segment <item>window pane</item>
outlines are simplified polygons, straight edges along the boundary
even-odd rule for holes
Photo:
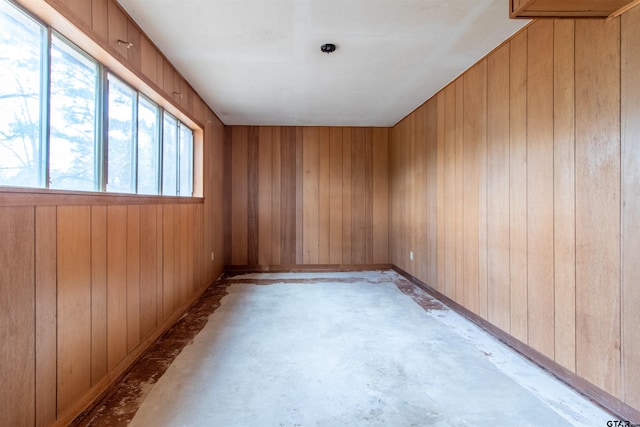
[[[179,174],[180,180],[179,182],[180,188],[179,192],[180,196],[191,197],[192,195],[192,178],[193,174],[192,170],[193,158],[193,131],[180,122],[180,142],[179,146],[180,150],[179,155],[180,164],[179,168],[180,172]]]
[[[163,182],[162,195],[177,195],[177,166],[178,126],[177,119],[164,111],[163,126],[163,164],[162,168],[163,176]]]
[[[45,29],[7,2],[0,0],[0,65],[0,185],[41,187],[44,183],[40,177],[41,165],[41,94],[42,42],[46,33]]]
[[[144,96],[139,96],[138,111],[138,194],[159,194],[158,180],[159,170],[159,110],[156,104],[148,100]]]
[[[96,167],[97,155],[96,151],[97,95],[98,69],[97,63],[80,52],[60,37],[54,35],[52,39],[51,54],[50,140],[50,188],[89,191],[98,190],[98,171]]]
[[[135,122],[137,92],[113,76],[109,75],[108,100],[108,173],[107,191],[125,193],[135,193],[136,189],[135,182],[136,151],[135,142]]]

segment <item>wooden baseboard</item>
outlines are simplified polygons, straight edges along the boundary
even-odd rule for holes
[[[640,424],[640,411],[625,403],[619,399],[589,382],[551,359],[492,324],[405,271],[394,265],[392,268],[401,275],[450,308],[484,329],[499,340],[548,372],[616,417],[635,424]]]
[[[262,272],[334,272],[357,271],[380,270],[387,270],[392,268],[392,264],[294,264],[290,265],[268,265],[264,266],[258,265],[225,265],[225,274],[255,273]]]

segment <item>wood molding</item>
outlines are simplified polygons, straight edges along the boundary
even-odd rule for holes
[[[0,187],[0,207],[13,206],[49,206],[72,205],[137,205],[160,204],[204,204],[204,197],[187,197],[152,195],[121,194],[102,192],[82,192],[59,190],[52,190],[40,188],[32,188]]]
[[[615,416],[632,423],[640,423],[640,412],[622,401],[563,367],[551,359],[515,338],[436,290],[393,264],[392,269],[435,298],[453,310],[487,331],[496,338],[514,350],[577,391]]]
[[[269,272],[336,272],[356,271],[379,270],[392,269],[392,264],[304,264],[292,264],[288,265],[267,265],[263,266],[257,265],[225,265],[225,273],[239,274],[244,273]]]

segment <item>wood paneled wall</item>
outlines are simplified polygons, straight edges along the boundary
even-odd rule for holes
[[[636,326],[640,309],[640,228],[640,73],[640,7],[612,21],[547,20],[535,22],[487,56],[393,128],[390,143],[390,258],[391,262],[514,337],[632,407],[640,409],[640,329]],[[409,259],[410,250],[415,254],[414,262]]]
[[[176,321],[187,306],[222,272],[224,260],[223,210],[224,126],[113,0],[48,0],[50,4],[101,45],[204,129],[202,158],[203,198],[176,198],[75,193],[40,190],[0,189],[0,340],[4,343],[0,349],[0,426],[66,425],[133,362],[145,347]],[[117,44],[117,39],[133,40],[134,46],[128,50]]]
[[[227,171],[226,200],[230,201],[227,213],[226,264],[259,266],[309,264],[388,264],[388,128],[271,127],[233,126],[227,129],[226,164],[231,166]]]
[[[205,221],[205,203],[189,203],[33,206],[10,206],[9,196],[3,194],[0,215],[2,290],[0,297],[3,347],[0,351],[0,376],[4,384],[0,404],[0,425],[47,425],[59,417],[68,418],[131,363],[141,349],[172,323],[185,307],[221,272],[222,262],[212,263],[208,255],[211,245],[222,247],[222,242],[206,241],[205,224],[212,230],[211,220]],[[216,235],[221,236],[221,230],[216,227]]]

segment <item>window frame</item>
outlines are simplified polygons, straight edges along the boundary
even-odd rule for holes
[[[48,5],[40,9],[32,11],[14,0],[1,0],[12,6],[42,27],[41,47],[40,86],[45,88],[39,101],[40,123],[40,164],[38,168],[38,186],[23,187],[0,184],[0,193],[13,194],[22,192],[33,195],[38,194],[46,194],[58,197],[62,195],[95,197],[102,198],[123,197],[127,199],[202,199],[202,177],[195,177],[196,163],[202,160],[203,140],[204,127],[196,123],[165,95],[161,95],[134,71],[108,53],[88,34],[71,25],[61,25],[62,31],[52,25],[61,22],[55,9]],[[99,70],[96,86],[94,147],[96,147],[94,173],[96,184],[94,190],[58,189],[50,188],[51,128],[51,50],[53,34],[58,36],[73,49],[96,63]],[[134,140],[135,170],[133,174],[135,193],[119,193],[107,191],[108,167],[108,77],[109,73],[134,90],[136,94],[135,111],[135,131]],[[192,131],[190,182],[192,190],[199,189],[197,195],[194,190],[190,195],[180,195],[178,187],[175,195],[162,195],[162,116],[166,112],[175,117],[179,126],[185,126]],[[138,177],[139,161],[138,157],[139,153],[138,111],[141,97],[153,104],[158,110],[158,125],[156,131],[159,138],[158,149],[156,188],[157,194],[139,194],[139,181]],[[178,161],[176,173],[178,180],[180,171]]]

